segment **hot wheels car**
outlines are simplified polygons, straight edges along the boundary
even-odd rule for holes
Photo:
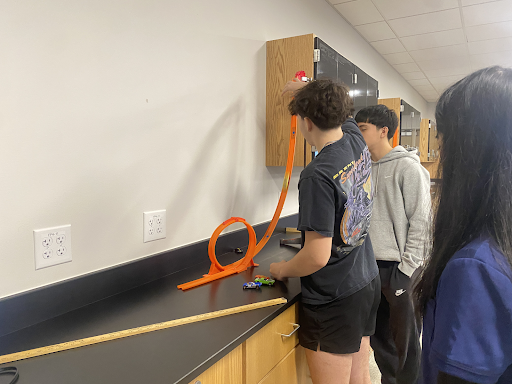
[[[248,282],[243,285],[243,289],[259,289],[261,287],[262,283],[260,282]]]
[[[254,281],[257,282],[262,283],[260,284],[272,286],[275,282],[275,280],[269,277],[261,275],[256,275]]]
[[[265,278],[270,279],[270,277],[264,275],[260,275],[259,274],[255,275],[255,278]]]

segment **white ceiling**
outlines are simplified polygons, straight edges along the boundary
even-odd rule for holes
[[[344,17],[428,102],[435,102],[443,90],[449,85],[475,70],[492,65],[512,66],[512,0],[328,0],[336,11]]]

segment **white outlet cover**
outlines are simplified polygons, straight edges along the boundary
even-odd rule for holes
[[[144,223],[143,221],[143,242],[148,242],[160,239],[166,238],[166,210],[159,210],[155,211],[145,212],[143,214]]]
[[[71,224],[63,226],[34,230],[34,246],[35,268],[37,270],[55,265],[72,261],[71,242]]]

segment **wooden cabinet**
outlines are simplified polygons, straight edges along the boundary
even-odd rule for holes
[[[437,137],[437,128],[435,122],[428,119],[422,119],[420,131],[420,144],[419,148],[421,164],[429,171],[431,179],[438,179],[439,155],[439,145]]]
[[[310,376],[305,354],[304,348],[298,345],[287,354],[283,360],[279,362],[277,366],[268,373],[258,384],[312,384],[311,376]]]
[[[257,384],[279,363],[287,354],[297,346],[298,342],[298,334],[294,331],[298,322],[297,305],[293,305],[254,335],[245,342],[245,362],[247,379],[245,384]],[[291,334],[289,337],[281,336]]]
[[[303,348],[298,345],[298,337],[296,332],[298,317],[298,303],[289,308],[226,356],[195,379],[189,384],[271,384],[275,383],[284,384],[312,384]]]
[[[398,127],[394,135],[390,140],[390,144],[393,148],[400,144],[399,143],[400,131],[400,126],[401,120],[400,122],[401,110],[401,99],[399,98],[388,98],[386,99],[378,99],[378,104],[380,105],[384,105],[395,112],[398,118]]]
[[[436,162],[439,158],[439,145],[437,135],[437,129],[436,124],[434,121],[427,119],[421,119],[420,138],[420,145],[419,149],[420,153],[420,158],[421,162]]]
[[[379,99],[378,103],[386,106],[397,114],[398,120],[398,127],[392,139],[390,139],[390,146],[395,147],[401,145],[406,148],[410,147],[417,148],[419,152],[421,152],[420,148],[421,134],[421,113],[401,98],[389,98],[387,99]]]
[[[306,72],[307,77],[313,77],[314,69],[314,34],[300,36],[266,42],[267,55],[266,72],[266,166],[286,166],[288,152],[291,117],[287,107],[292,98],[289,94],[281,96],[283,86],[295,76],[296,72],[302,70]],[[296,144],[294,166],[304,166],[311,161],[311,147],[306,142],[299,130],[296,135]]]
[[[438,179],[439,153],[439,146],[437,138],[437,128],[434,121],[427,119],[423,119],[419,120],[419,112],[415,110],[406,103],[400,98],[389,98],[387,99],[379,99],[378,103],[386,106],[394,111],[397,115],[399,123],[396,133],[390,141],[390,146],[395,147],[400,144],[405,146],[409,146],[418,148],[421,163],[429,172],[431,179]],[[404,138],[409,136],[402,135],[402,131],[406,129],[411,132],[411,136],[415,140],[408,140],[404,143]],[[434,189],[431,190],[433,196],[435,193]],[[408,118],[404,118],[404,111]],[[410,114],[414,111],[414,117]],[[419,125],[419,131],[417,128]]]
[[[307,77],[316,79],[329,78],[345,83],[350,89],[356,111],[368,105],[377,105],[378,89],[378,82],[329,46],[313,34],[287,38],[267,42],[266,89],[266,166],[285,166],[288,154],[290,123],[291,117],[287,108],[292,95],[281,96],[281,92],[284,85],[293,78],[298,71],[305,71]],[[306,166],[312,159],[312,147],[306,143],[302,134],[297,131],[297,137],[294,166]]]
[[[420,138],[421,113],[416,109],[403,100],[401,102],[400,133],[400,144],[405,148],[416,148],[419,152]]]
[[[238,347],[214,365],[204,372],[194,380],[189,383],[191,384],[242,384],[243,376],[242,356],[243,346],[239,345]]]

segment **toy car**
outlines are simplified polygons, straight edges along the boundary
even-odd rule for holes
[[[272,286],[275,282],[275,280],[269,277],[261,275],[256,275],[255,278],[254,282],[258,282],[264,285]]]
[[[243,285],[243,289],[259,289],[261,287],[262,283],[260,282],[248,282]]]

